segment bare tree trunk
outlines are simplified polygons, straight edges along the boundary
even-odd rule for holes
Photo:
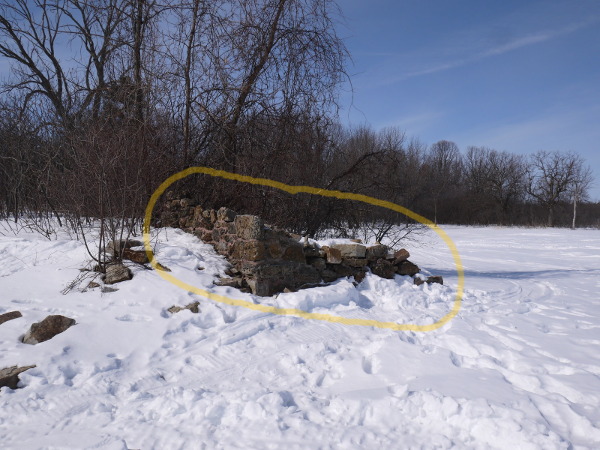
[[[185,168],[189,164],[190,146],[190,139],[191,133],[190,129],[192,102],[193,101],[192,96],[193,93],[191,79],[192,65],[192,61],[194,50],[194,43],[196,35],[197,22],[199,13],[199,5],[201,0],[194,0],[191,20],[192,20],[190,32],[188,38],[186,52],[186,61],[184,69],[184,94],[185,98],[184,111],[183,134],[183,163]]]
[[[236,145],[236,133],[239,122],[248,97],[251,93],[266,63],[267,63],[275,45],[277,29],[287,0],[279,0],[276,12],[274,17],[267,32],[267,38],[260,50],[259,58],[251,68],[242,85],[239,91],[239,95],[237,98],[231,120],[229,124],[229,130],[230,150],[234,157],[234,165],[235,163],[235,156],[237,152]]]
[[[573,210],[572,227],[570,228],[575,229],[576,227],[576,222],[577,204],[577,195],[574,195],[573,198]]]
[[[135,112],[137,120],[141,123],[143,122],[144,114],[143,104],[144,102],[144,95],[142,87],[142,47],[144,36],[144,30],[146,22],[144,15],[144,9],[146,5],[146,0],[135,0],[135,9],[133,21],[133,58],[134,84]]]

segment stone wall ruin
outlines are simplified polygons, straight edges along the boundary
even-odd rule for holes
[[[393,251],[383,244],[367,246],[357,242],[318,247],[310,244],[300,236],[294,235],[266,224],[256,215],[237,214],[230,209],[223,207],[218,210],[204,209],[188,198],[175,198],[167,194],[157,226],[180,228],[195,235],[204,242],[212,244],[216,251],[227,258],[231,265],[228,278],[222,278],[217,284],[234,287],[261,296],[269,296],[286,291],[292,291],[334,281],[343,277],[354,277],[356,282],[361,282],[368,270],[381,277],[392,279],[396,274],[414,276],[421,270],[408,260],[409,252],[404,249]]]

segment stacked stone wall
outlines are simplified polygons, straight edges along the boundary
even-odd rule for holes
[[[357,282],[361,282],[368,270],[383,278],[392,278],[397,274],[414,276],[421,270],[408,260],[410,254],[404,249],[393,251],[383,244],[368,246],[358,242],[319,247],[298,236],[265,224],[258,216],[237,214],[229,208],[205,209],[188,198],[166,198],[159,225],[180,228],[197,236],[204,242],[212,244],[218,253],[227,257],[232,266],[229,272],[230,277],[221,279],[218,284],[231,286],[261,296],[269,296],[280,292],[296,290],[334,281],[343,277],[353,277]]]

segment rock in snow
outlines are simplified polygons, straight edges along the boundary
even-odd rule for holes
[[[34,345],[48,340],[65,331],[76,323],[76,320],[60,315],[50,315],[40,322],[33,324],[30,329],[23,338],[23,343]]]
[[[133,276],[131,270],[122,264],[112,264],[107,266],[106,271],[104,278],[104,284],[112,284],[132,279]]]
[[[14,366],[2,369],[0,369],[0,388],[4,387],[8,387],[13,390],[18,388],[18,382],[20,381],[18,375],[23,372],[32,368],[36,368],[36,365],[31,365],[22,367]]]
[[[20,311],[11,311],[13,312],[3,313],[5,314],[0,314],[0,324],[22,317],[22,315]]]

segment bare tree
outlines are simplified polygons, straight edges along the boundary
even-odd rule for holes
[[[578,203],[586,199],[587,198],[588,190],[591,186],[593,182],[593,174],[591,168],[583,163],[582,159],[577,166],[575,172],[569,193],[571,197],[573,205],[572,229],[576,229],[577,207]]]
[[[336,100],[336,88],[344,77],[345,47],[336,33],[333,21],[336,5],[332,0],[267,0],[259,1],[235,0],[226,10],[230,13],[220,19],[222,25],[217,32],[217,47],[210,50],[219,57],[213,60],[220,93],[218,110],[210,116],[217,119],[220,132],[218,143],[225,164],[234,169],[237,165],[236,158],[245,151],[240,146],[244,139],[240,134],[247,121],[257,116],[265,117],[284,114],[291,117],[309,111],[318,116],[334,108]]]
[[[457,145],[450,141],[442,140],[433,144],[429,149],[426,158],[426,162],[428,166],[429,190],[432,194],[434,206],[434,223],[437,224],[438,204],[442,195],[447,194],[450,189],[456,188],[460,181],[462,164],[460,152]]]
[[[518,155],[492,150],[488,155],[489,168],[488,175],[488,189],[496,204],[500,212],[500,220],[505,223],[511,221],[509,217],[512,210],[516,203],[523,198],[525,169],[525,165],[522,157]]]
[[[64,17],[57,5],[43,0],[0,0],[0,55],[6,58],[12,63],[11,67],[15,80],[2,87],[4,92],[14,90],[22,91],[24,96],[22,109],[26,109],[30,102],[40,97],[49,102],[60,121],[66,122],[74,102],[73,87],[70,83],[59,55],[60,45],[65,45],[64,24]]]
[[[555,220],[554,214],[556,207],[561,201],[565,200],[574,183],[583,161],[580,156],[570,152],[568,153],[539,151],[530,156],[527,174],[527,193],[545,207],[548,213],[547,226],[554,226]]]

